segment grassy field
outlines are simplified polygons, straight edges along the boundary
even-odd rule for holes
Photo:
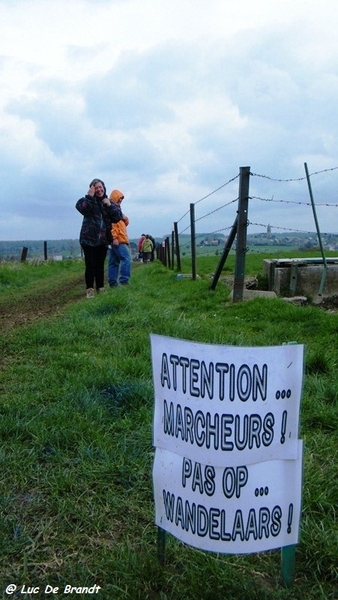
[[[84,299],[83,262],[0,265],[2,331],[1,336],[1,491],[0,598],[7,598],[6,585],[17,584],[18,590],[12,597],[41,598],[46,585],[60,588],[52,597],[65,597],[64,586],[101,586],[96,596],[104,600],[324,600],[338,598],[337,562],[338,552],[337,508],[338,504],[338,385],[337,352],[338,314],[310,306],[296,307],[279,300],[257,299],[248,303],[228,303],[229,290],[221,280],[212,293],[208,286],[218,258],[204,257],[198,263],[199,280],[181,279],[157,262],[147,265],[135,264],[130,286],[107,291],[91,300]],[[153,462],[152,427],[154,401],[149,340],[150,333],[209,343],[243,346],[270,346],[294,340],[307,346],[300,438],[304,439],[304,474],[301,537],[296,554],[295,585],[286,589],[281,580],[280,551],[243,556],[214,554],[191,549],[167,535],[166,562],[164,567],[157,561],[157,530],[155,526],[151,471]],[[247,272],[254,275],[262,271],[262,256],[248,256]],[[19,593],[21,585],[40,587],[38,592]],[[224,272],[228,276],[234,267],[231,256]],[[188,273],[190,264],[185,263],[182,270]]]

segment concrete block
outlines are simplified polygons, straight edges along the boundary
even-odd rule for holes
[[[268,285],[270,290],[275,291],[278,296],[294,296],[298,295],[314,297],[318,295],[322,282],[323,275],[325,268],[322,259],[311,259],[302,258],[298,259],[277,259],[279,260],[267,259],[263,261],[263,272],[268,278]],[[321,297],[329,297],[338,293],[338,258],[329,257],[326,261],[326,272]]]

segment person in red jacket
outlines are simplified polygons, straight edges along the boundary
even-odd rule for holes
[[[143,233],[142,233],[137,245],[138,255],[139,260],[143,260],[142,246],[144,239],[145,241],[146,235]]]
[[[109,250],[108,275],[108,282],[110,287],[115,287],[119,285],[128,285],[131,275],[131,256],[129,246],[129,240],[127,232],[127,227],[129,223],[128,217],[122,213],[122,219],[116,223],[112,223],[112,229],[113,241]],[[124,199],[124,194],[118,190],[114,189],[111,193],[109,197],[113,204],[120,207],[122,202]]]

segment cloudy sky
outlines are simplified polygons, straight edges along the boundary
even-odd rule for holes
[[[176,220],[181,231],[190,225],[186,215],[190,205],[196,202],[197,232],[218,231],[231,226],[235,217],[239,167],[249,165],[254,176],[250,177],[249,232],[262,231],[262,225],[305,231],[316,231],[304,168],[307,163],[317,210],[317,220],[322,231],[338,233],[338,118],[338,12],[335,0],[141,0],[0,0],[0,169],[1,173],[0,214],[0,240],[58,239],[78,237],[82,217],[75,209],[76,200],[85,194],[93,176],[103,179],[109,192],[116,187],[125,193],[124,212],[130,217],[129,236],[136,239],[143,232],[159,237],[169,234]]]

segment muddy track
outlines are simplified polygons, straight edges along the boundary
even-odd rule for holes
[[[84,298],[84,290],[83,275],[82,275],[66,282],[62,281],[58,284],[48,285],[48,282],[43,285],[42,289],[30,293],[20,297],[17,301],[14,299],[5,303],[0,303],[0,328],[2,333],[24,326],[38,320],[58,313],[65,306]]]

